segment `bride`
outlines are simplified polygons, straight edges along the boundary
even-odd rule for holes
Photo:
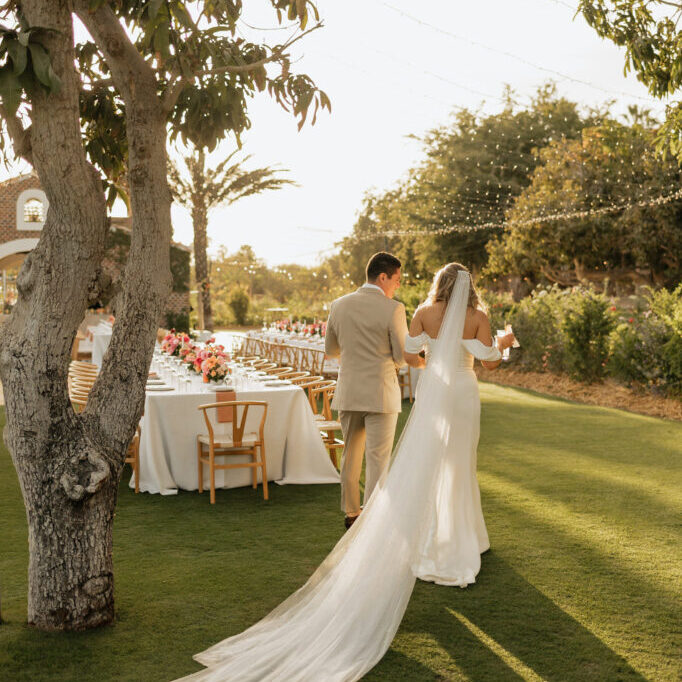
[[[487,316],[479,308],[478,298],[469,273],[461,264],[449,263],[436,274],[427,302],[416,311],[406,342],[406,359],[414,366],[425,366],[414,407],[394,452],[392,465],[380,480],[357,522],[350,528],[305,585],[254,626],[215,645],[194,657],[208,668],[182,679],[205,682],[315,681],[344,682],[356,681],[377,663],[389,647],[405,611],[416,579],[463,587],[474,582],[480,567],[480,554],[489,548],[476,477],[476,451],[479,435],[480,400],[473,366],[474,356],[491,368],[500,363],[500,350],[512,346],[514,335],[502,337],[494,348]],[[425,349],[426,363],[419,353]]]

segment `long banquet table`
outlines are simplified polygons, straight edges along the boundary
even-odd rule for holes
[[[320,337],[306,337],[296,333],[276,330],[252,330],[245,335],[250,338],[305,347],[312,347],[320,350],[324,350],[324,339]],[[339,371],[339,362],[337,358],[326,357],[324,363],[323,372],[331,376],[338,375]],[[413,397],[414,397],[422,370],[411,368],[410,373],[410,381]],[[403,389],[402,399],[409,397],[409,390],[406,384]],[[403,366],[400,371],[401,374],[407,374],[407,366]]]
[[[140,491],[167,495],[176,494],[179,489],[198,490],[196,436],[207,432],[203,412],[197,409],[200,405],[217,402],[216,393],[196,388],[189,392],[170,391],[166,392],[147,391],[144,416],[141,423],[140,462]],[[301,387],[283,385],[279,387],[260,386],[236,392],[236,400],[262,400],[268,402],[268,412],[265,426],[265,447],[268,480],[281,484],[339,483],[339,475],[332,463],[315,424],[310,406]],[[216,472],[216,487],[229,488],[251,485],[251,472],[248,468]],[[257,431],[260,415],[249,413],[245,431]],[[218,435],[232,425],[212,423]],[[205,467],[204,487],[208,487],[208,467]],[[134,475],[129,486],[134,488]]]

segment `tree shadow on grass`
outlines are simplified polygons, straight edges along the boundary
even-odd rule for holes
[[[555,680],[565,682],[595,680],[646,680],[643,676],[593,634],[534,587],[491,550],[484,557],[485,569],[479,577],[480,581],[464,590],[417,582],[413,596],[395,641],[387,654],[365,680],[449,680],[466,679],[478,681],[527,680]]]

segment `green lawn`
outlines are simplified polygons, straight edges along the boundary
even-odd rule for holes
[[[479,477],[492,548],[484,557],[478,582],[465,590],[418,583],[401,627],[390,651],[365,680],[576,680],[680,680],[680,550],[682,425],[614,410],[578,405],[518,390],[482,384],[482,436],[479,452]],[[0,447],[0,582],[4,623],[0,628],[0,679],[4,681],[166,681],[200,668],[191,659],[192,654],[256,621],[304,582],[342,533],[337,486],[273,486],[269,504],[249,488],[219,492],[216,506],[210,507],[207,494],[185,493],[172,497],[136,495],[122,484],[115,531],[117,622],[113,627],[82,634],[42,634],[26,627],[26,526],[19,488],[8,453]]]

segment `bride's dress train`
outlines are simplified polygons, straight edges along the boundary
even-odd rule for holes
[[[389,647],[405,611],[417,577],[442,584],[465,586],[473,582],[480,568],[480,553],[489,547],[475,474],[480,405],[471,352],[482,359],[494,359],[496,352],[476,341],[462,341],[462,336],[469,285],[469,274],[459,273],[437,341],[427,338],[407,339],[411,344],[426,344],[430,359],[420,381],[418,396],[395,452],[389,474],[384,474],[362,514],[304,586],[252,627],[215,645],[193,658],[208,668],[182,679],[205,682],[317,681],[347,682],[359,679],[379,661]]]

